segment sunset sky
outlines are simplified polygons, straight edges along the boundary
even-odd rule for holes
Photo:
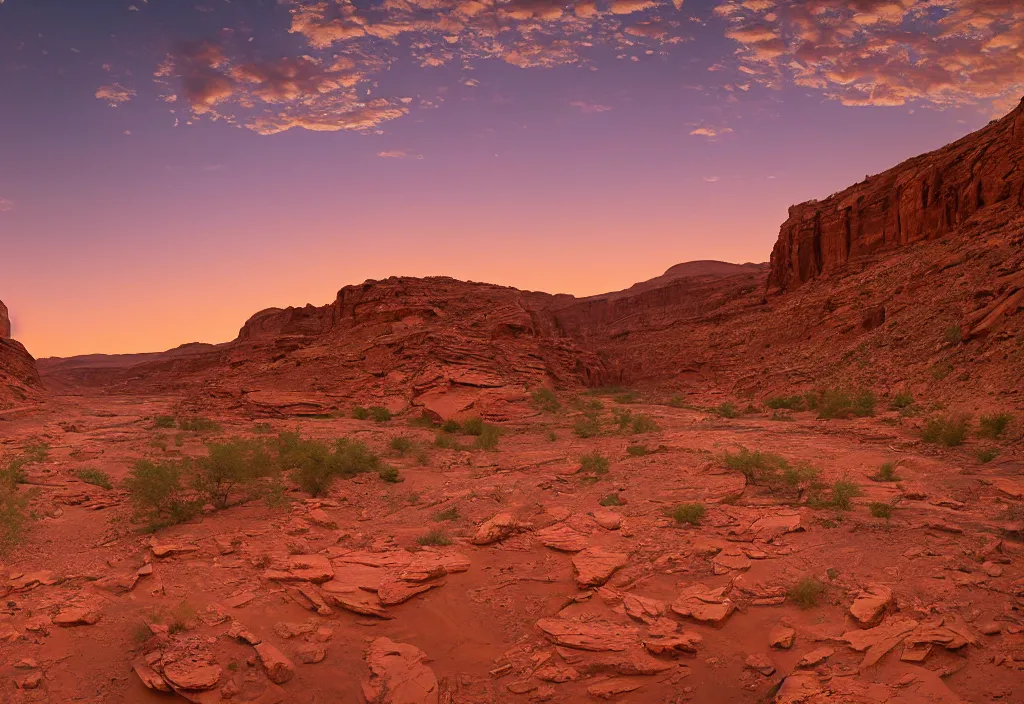
[[[340,286],[392,275],[438,275],[581,295],[621,289],[686,260],[766,261],[789,205],[834,192],[902,160],[954,140],[1011,109],[1024,92],[1024,4],[1018,0],[511,0],[204,0],[0,0],[0,297],[11,310],[15,336],[37,357],[98,352],[154,351],[189,342],[230,340],[247,317],[264,307],[329,303]]]

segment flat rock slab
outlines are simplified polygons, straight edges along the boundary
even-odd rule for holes
[[[383,619],[393,619],[392,614],[385,609],[375,589],[373,593],[343,582],[330,581],[322,584],[321,589],[325,599],[330,603],[348,611],[363,615],[372,616]]]
[[[623,626],[605,621],[592,621],[582,622],[558,618],[539,619],[536,626],[549,637],[554,644],[581,650],[598,652],[603,651],[624,651],[638,643],[638,633],[635,628]]]
[[[627,680],[610,679],[596,684],[590,685],[587,690],[590,695],[600,699],[611,699],[623,694],[638,690],[643,683]]]
[[[535,532],[536,537],[545,547],[564,552],[579,552],[585,549],[588,544],[587,537],[567,526],[559,524]]]
[[[294,674],[294,664],[279,650],[271,644],[263,642],[254,647],[269,679],[276,684],[282,684],[290,680]]]
[[[736,608],[734,603],[724,596],[725,588],[710,589],[702,584],[695,584],[685,589],[679,597],[672,605],[672,610],[679,615],[703,622],[718,626],[723,625]]]
[[[471,562],[467,556],[456,552],[429,552],[425,551],[417,554],[407,566],[399,573],[398,578],[405,581],[420,582],[426,581],[450,574],[465,572],[469,570]]]
[[[482,524],[473,538],[472,543],[476,545],[486,545],[494,543],[509,537],[519,529],[519,523],[513,513],[505,512],[496,515]]]
[[[219,682],[222,671],[219,666],[206,662],[190,660],[181,660],[163,666],[163,678],[175,688],[192,691],[203,691],[213,689]]]
[[[412,645],[395,642],[385,637],[374,639],[366,654],[366,662],[369,672],[368,678],[362,682],[362,693],[366,701],[382,704],[438,704],[439,696],[438,682],[432,670],[426,666],[427,656],[423,651]]]
[[[418,583],[394,579],[384,579],[377,591],[378,598],[383,605],[390,606],[401,604],[418,595],[445,584],[444,580]]]
[[[612,575],[617,570],[628,564],[628,554],[613,552],[600,547],[591,547],[575,555],[572,560],[576,573],[576,583],[581,588],[593,587],[603,585]]]
[[[599,526],[607,530],[618,530],[621,526],[622,518],[619,513],[611,509],[602,507],[594,510],[593,517]]]
[[[867,587],[856,597],[850,608],[850,614],[861,628],[870,628],[879,624],[887,611],[893,600],[892,590],[886,586],[874,584]]]
[[[264,579],[286,582],[304,582],[321,583],[333,579],[335,573],[330,561],[326,555],[294,555],[288,557],[280,569],[269,569],[264,574]]]
[[[92,625],[96,623],[100,620],[100,612],[98,608],[89,606],[73,606],[63,608],[53,618],[52,622],[56,625],[66,627],[88,625]]]

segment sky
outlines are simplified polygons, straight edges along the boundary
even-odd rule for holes
[[[15,336],[37,357],[164,350],[191,341],[230,341],[248,316],[265,307],[330,303],[341,286],[393,275],[441,275],[579,296],[618,290],[689,260],[766,261],[790,205],[830,194],[910,157],[957,139],[1010,110],[1024,93],[1024,3],[1008,0],[200,0],[0,0],[0,297],[10,308]]]

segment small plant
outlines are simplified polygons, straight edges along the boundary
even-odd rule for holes
[[[820,419],[844,419],[852,417],[866,417],[875,415],[876,398],[872,391],[865,389],[851,391],[840,389],[826,389],[818,394],[814,404],[818,411]]]
[[[19,495],[15,484],[4,481],[0,483],[0,556],[18,543],[22,536],[26,520],[25,511],[26,500]]]
[[[996,439],[1002,436],[1013,417],[1007,413],[997,413],[999,414],[983,415],[979,418],[980,429],[978,433],[981,437]]]
[[[429,531],[415,540],[420,546],[447,546],[452,544],[452,541],[445,531],[436,528]]]
[[[203,433],[211,433],[221,431],[221,426],[211,419],[199,416],[192,416],[179,419],[178,424],[179,429],[186,432]]]
[[[828,507],[846,511],[853,508],[852,500],[862,493],[858,485],[850,480],[842,479],[837,481],[831,486],[830,495],[827,500],[819,500],[814,503],[815,507],[822,508]]]
[[[124,482],[136,511],[136,517],[149,520],[153,527],[183,522],[195,516],[201,507],[201,500],[186,490],[185,481],[191,471],[191,463],[187,461],[160,461],[140,460],[133,466]]]
[[[812,577],[804,577],[787,591],[787,597],[802,609],[809,609],[815,607],[826,591],[826,585],[817,579]]]
[[[633,404],[638,403],[640,399],[638,394],[634,391],[630,390],[612,397],[614,401],[619,404]]]
[[[904,390],[893,395],[890,401],[890,408],[894,410],[901,410],[909,408],[914,404],[914,399],[910,391]]]
[[[403,436],[398,436],[391,439],[389,445],[391,449],[401,456],[404,456],[412,450],[414,446],[413,442],[410,438]]]
[[[893,482],[900,481],[900,477],[897,475],[895,470],[896,466],[894,462],[886,462],[881,465],[877,473],[871,476],[870,479],[877,482]]]
[[[378,471],[378,475],[381,480],[388,483],[399,483],[404,481],[398,469],[389,465],[382,465]]]
[[[429,465],[430,460],[430,456],[428,452],[425,448],[420,447],[415,450],[414,457],[418,465],[423,466]]]
[[[76,472],[77,478],[83,482],[109,490],[113,488],[108,474],[100,470],[92,469],[81,469]]]
[[[643,414],[638,414],[631,420],[631,429],[633,434],[641,434],[655,432],[659,430],[659,426],[651,416]]]
[[[546,439],[550,442],[554,442],[558,440],[558,436],[555,431],[549,430],[546,434]]]
[[[441,426],[441,431],[445,433],[451,433],[449,434],[459,433],[462,429],[462,428],[459,422],[453,419],[447,419]]]
[[[343,438],[336,441],[333,448],[326,442],[301,438],[298,433],[280,433],[278,440],[278,462],[281,468],[292,470],[291,477],[303,490],[315,497],[326,496],[337,477],[348,478],[362,473],[380,470],[380,458],[363,443]]]
[[[869,505],[869,509],[873,517],[883,519],[890,519],[892,515],[892,508],[888,503],[880,502],[871,502]]]
[[[418,427],[430,429],[437,428],[438,424],[430,414],[426,411],[422,411],[420,415],[409,419],[408,424],[411,427]]]
[[[268,423],[264,422],[260,422],[255,424],[253,428],[253,432],[257,434],[269,434],[273,431],[273,427]]]
[[[681,408],[685,407],[685,401],[684,397],[680,394],[674,394],[667,403],[667,405],[673,408]]]
[[[986,448],[982,449],[978,449],[976,453],[976,457],[979,463],[985,464],[993,460],[999,455],[999,451],[994,448]]]
[[[604,507],[619,506],[623,504],[619,494],[617,493],[610,493],[606,495],[599,500],[599,504]]]
[[[476,438],[475,445],[478,449],[492,451],[496,449],[498,445],[500,436],[500,432],[497,426],[490,424],[483,424],[481,431]]]
[[[352,410],[352,417],[355,419],[360,421],[369,419],[370,415],[370,411],[366,408],[361,406],[355,406]]]
[[[235,439],[224,443],[208,443],[207,448],[208,456],[196,461],[193,481],[195,489],[206,496],[217,509],[228,508],[231,494],[236,487],[250,485],[271,472],[272,459],[263,440]]]
[[[585,416],[576,420],[574,424],[574,432],[578,437],[586,439],[594,437],[600,434],[601,430],[600,422],[597,416]]]
[[[560,410],[561,404],[553,390],[543,387],[532,392],[532,400],[537,408],[545,412],[554,413]]]
[[[927,443],[939,444],[949,447],[959,446],[964,442],[968,434],[969,416],[962,414],[951,414],[946,416],[937,416],[927,420],[922,431],[922,440]]]
[[[831,568],[831,567],[826,570],[826,575],[830,581],[834,581],[839,575],[839,571],[835,568]]]
[[[472,417],[465,420],[462,424],[462,430],[463,434],[473,436],[480,436],[484,430],[485,424],[482,418],[478,417]]]
[[[714,409],[714,413],[723,418],[732,419],[738,418],[740,414],[734,403],[728,401],[721,404]]]
[[[946,343],[952,345],[959,344],[962,339],[962,331],[960,326],[956,324],[950,326],[945,330],[943,338]]]
[[[803,411],[806,407],[805,397],[801,395],[793,395],[791,396],[777,396],[769,398],[763,403],[770,409],[786,409],[796,411]]]
[[[440,510],[434,513],[433,520],[437,522],[446,521],[455,521],[460,517],[457,505],[454,505],[446,509]]]
[[[580,458],[581,471],[599,476],[608,473],[610,464],[609,460],[597,451],[582,455]]]
[[[738,453],[725,452],[721,458],[721,462],[728,468],[740,471],[744,475],[748,482],[754,485],[769,485],[777,481],[783,470],[789,467],[788,461],[780,455],[758,451],[753,451],[741,447]]]
[[[392,413],[387,408],[379,406],[371,406],[368,410],[370,418],[372,418],[375,422],[380,423],[386,422],[392,420]]]
[[[687,503],[678,505],[670,511],[669,515],[674,519],[677,524],[699,525],[706,512],[705,505],[698,503]]]
[[[44,463],[48,460],[50,446],[48,442],[42,441],[31,443],[24,446],[23,450],[23,454],[28,463]]]
[[[942,361],[933,366],[931,373],[934,380],[939,381],[944,379],[952,373],[954,369],[953,365],[947,361]]]
[[[649,454],[649,451],[646,446],[642,445],[629,445],[626,449],[628,455],[632,457],[640,457]]]
[[[441,432],[435,438],[435,446],[442,449],[460,450],[462,449],[457,437]]]
[[[176,420],[174,416],[170,415],[157,415],[154,420],[154,425],[156,428],[169,429],[176,427]]]

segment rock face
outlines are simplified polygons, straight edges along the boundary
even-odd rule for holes
[[[811,201],[792,207],[772,253],[769,285],[791,290],[820,274],[841,269],[857,257],[902,247],[924,240],[933,240],[954,231],[978,211],[986,209],[1021,209],[1024,205],[1024,173],[1016,167],[1024,156],[1024,101],[1012,113],[976,132],[939,150],[914,158],[821,201]]]
[[[42,393],[42,384],[33,358],[21,344],[11,338],[11,327],[8,309],[0,300],[0,409],[6,408],[37,400]]]
[[[11,335],[11,327],[8,309],[4,303],[0,300],[0,339],[10,339]]]

